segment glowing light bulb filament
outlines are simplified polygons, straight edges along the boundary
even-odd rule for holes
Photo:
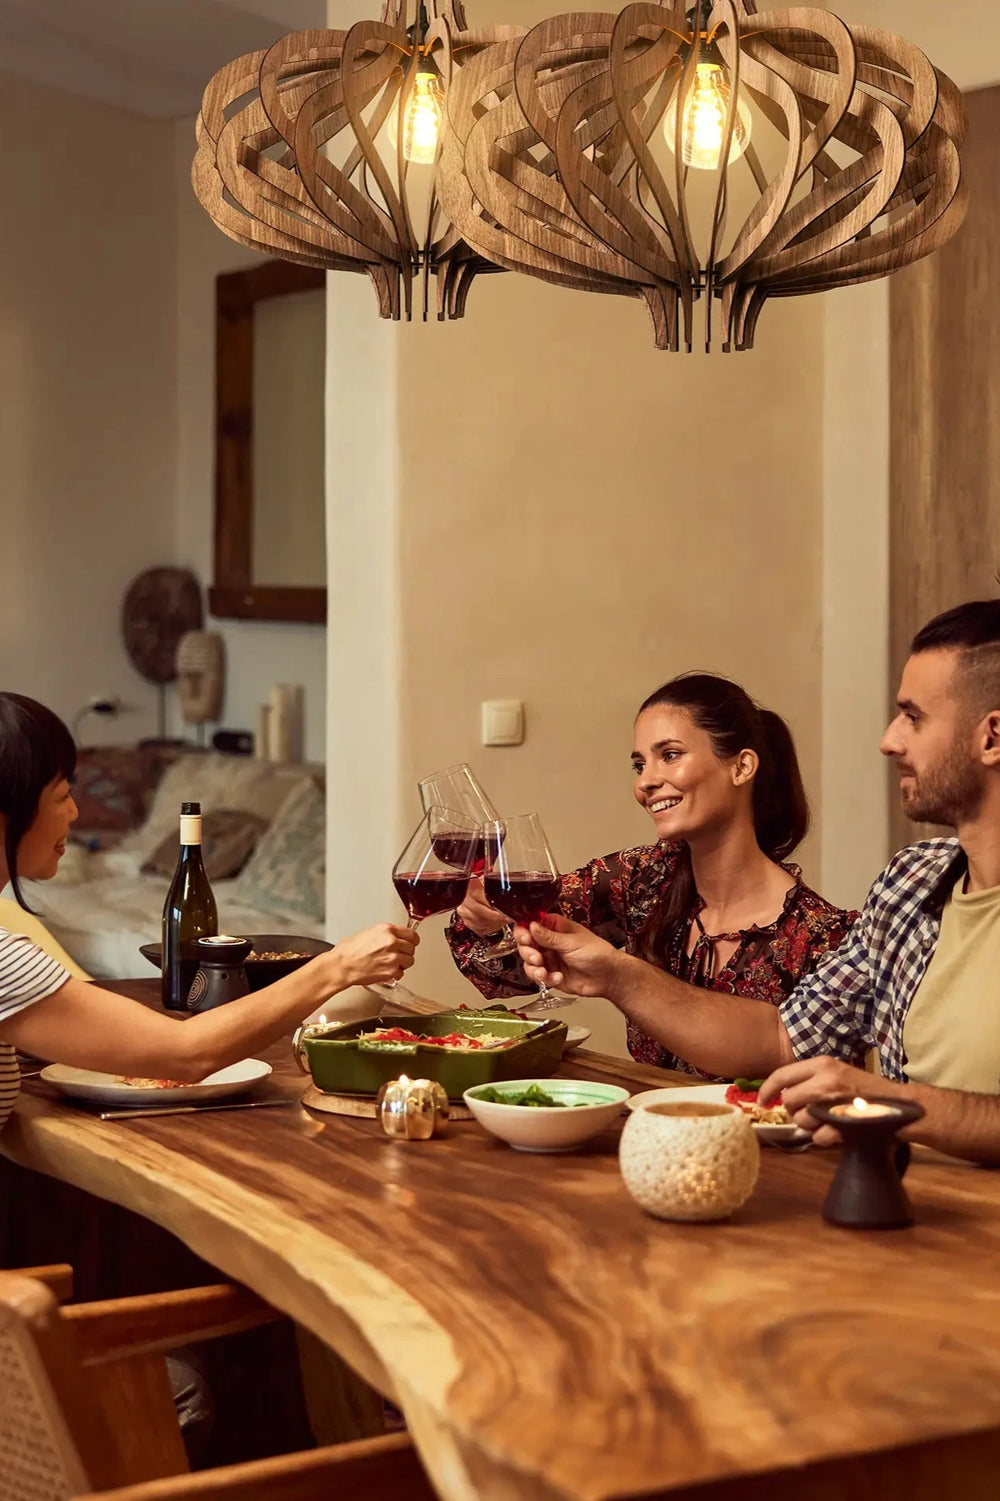
[[[405,108],[403,130],[403,155],[407,161],[430,166],[434,162],[444,113],[444,91],[441,79],[436,70],[422,69],[416,74]]]
[[[732,94],[729,76],[720,64],[713,62],[698,62],[682,107],[681,140],[682,159],[685,165],[705,170],[714,170],[719,166]],[[749,110],[743,100],[738,97],[727,163],[732,164],[745,150],[750,138],[751,122]],[[677,116],[676,99],[668,105],[664,121],[664,135],[670,149],[676,152]]]

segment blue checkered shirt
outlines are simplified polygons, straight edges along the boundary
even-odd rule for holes
[[[859,919],[840,947],[826,955],[780,1006],[781,1016],[798,1058],[829,1054],[860,1064],[870,1047],[877,1049],[884,1077],[907,1081],[903,1031],[909,1007],[921,983],[938,940],[943,907],[957,879],[967,868],[966,858],[957,839],[933,839],[901,849],[872,886]]]

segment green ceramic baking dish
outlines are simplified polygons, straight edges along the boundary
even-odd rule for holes
[[[566,1023],[552,1018],[541,1022],[519,1019],[503,1009],[467,1010],[414,1017],[381,1017],[333,1026],[301,1028],[294,1041],[297,1059],[319,1089],[330,1094],[375,1095],[382,1084],[403,1074],[439,1081],[451,1099],[460,1101],[466,1088],[511,1079],[551,1076],[559,1065],[567,1035]],[[488,1033],[511,1039],[507,1046],[468,1052],[431,1043],[387,1043],[365,1041],[370,1033],[382,1028],[400,1027],[425,1036],[444,1036],[455,1031],[473,1037]]]

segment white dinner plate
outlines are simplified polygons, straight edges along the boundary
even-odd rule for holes
[[[630,1097],[626,1104],[629,1109],[665,1102],[701,1101],[711,1103],[726,1103],[725,1098],[728,1084],[706,1084],[706,1085],[659,1088],[641,1092]],[[809,1134],[793,1124],[787,1125],[755,1123],[753,1128],[759,1139],[765,1142],[804,1142]]]
[[[225,1098],[241,1093],[269,1076],[273,1070],[268,1063],[254,1059],[245,1059],[210,1075],[199,1084],[172,1088],[143,1088],[117,1083],[115,1075],[59,1065],[49,1065],[41,1071],[41,1078],[52,1084],[64,1095],[104,1104],[139,1107],[202,1102]]]
[[[574,1049],[582,1045],[592,1035],[590,1029],[579,1025],[567,1027],[567,1040],[564,1045],[564,1052]]]

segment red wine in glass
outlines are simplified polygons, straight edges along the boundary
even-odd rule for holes
[[[561,886],[560,878],[547,872],[530,872],[503,874],[494,872],[484,877],[485,894],[488,902],[515,922],[526,924],[540,919],[559,898]]]
[[[482,833],[471,835],[449,832],[436,835],[433,840],[434,852],[438,860],[447,865],[462,870],[468,869],[473,876],[481,875],[485,867],[486,836]]]
[[[468,878],[464,873],[459,874],[452,870],[443,872],[422,870],[407,872],[396,872],[393,876],[393,884],[411,919],[416,922],[433,915],[451,910],[459,905],[464,897]],[[445,859],[440,853],[438,858]]]
[[[484,893],[488,902],[513,921],[524,924],[539,920],[556,905],[561,893],[562,881],[538,814],[521,814],[486,824],[486,870],[484,876]],[[550,1009],[562,1002],[550,993],[544,982],[540,982],[538,994],[529,1004],[541,1009]]]

